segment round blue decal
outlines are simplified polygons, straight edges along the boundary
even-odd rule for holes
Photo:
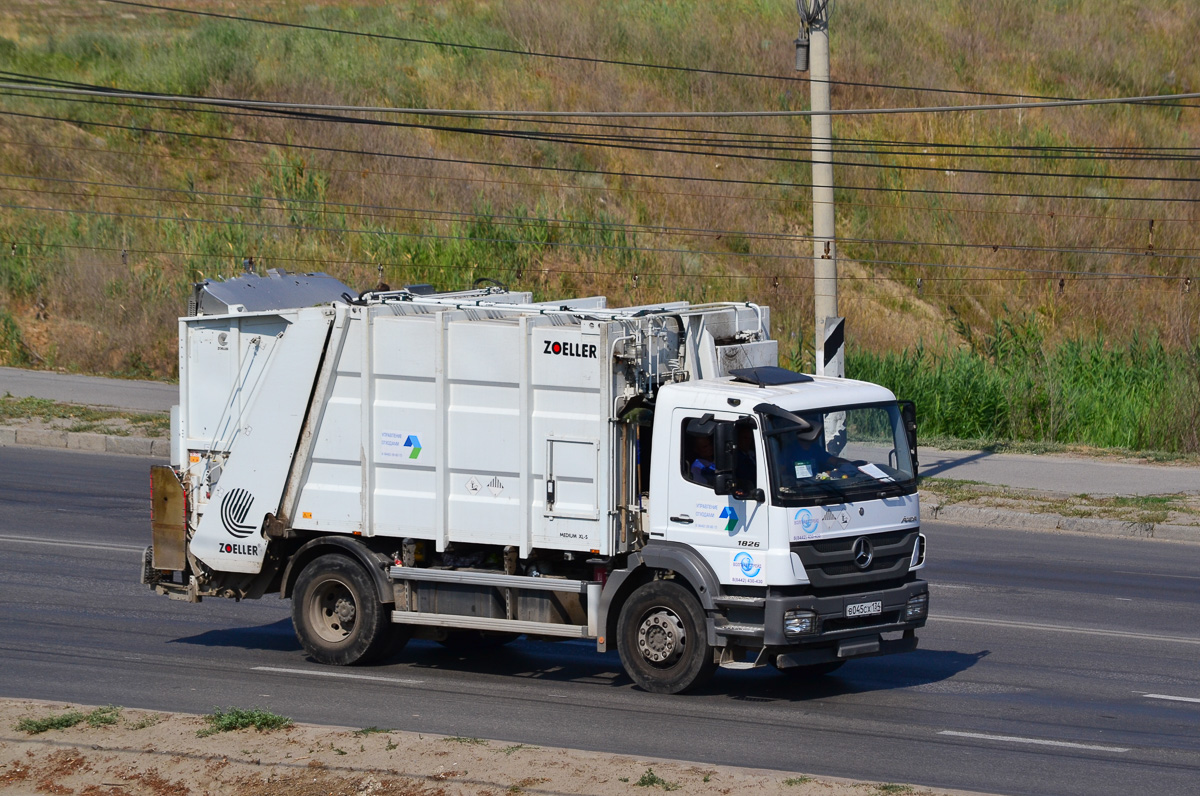
[[[743,574],[749,578],[755,578],[761,571],[761,566],[757,565],[751,554],[743,551],[734,556],[734,562],[739,566]]]
[[[808,509],[801,509],[794,515],[794,522],[799,524],[806,534],[813,534],[817,529],[818,523]]]

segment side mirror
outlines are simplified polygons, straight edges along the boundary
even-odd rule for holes
[[[899,406],[907,437],[914,469],[914,476],[919,465],[918,458],[917,422],[915,404],[911,401],[900,401]]]
[[[734,487],[734,471],[736,444],[736,428],[734,422],[716,422],[714,433],[714,447],[715,491],[717,495],[726,495],[731,493]]]
[[[752,500],[758,503],[764,503],[766,500],[766,496],[765,491],[761,488],[756,488],[756,489],[739,492],[735,491],[733,496],[737,499],[746,500]]]

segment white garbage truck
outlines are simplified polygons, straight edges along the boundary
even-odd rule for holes
[[[289,597],[296,634],[312,660],[333,666],[375,662],[418,635],[470,653],[519,637],[589,640],[602,652],[614,647],[633,683],[650,692],[677,693],[701,684],[719,667],[742,669],[769,665],[807,675],[826,674],[849,659],[914,650],[929,607],[917,490],[915,410],[883,387],[859,381],[804,375],[779,367],[768,307],[747,303],[670,303],[613,309],[601,296],[545,302],[495,286],[442,294],[424,285],[358,294],[327,275],[274,273],[199,284],[179,327],[180,402],[172,415],[171,464],[152,468],[152,542],[143,559],[142,582],[173,599]]]

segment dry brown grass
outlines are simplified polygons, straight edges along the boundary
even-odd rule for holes
[[[294,270],[325,270],[361,287],[374,283],[381,263],[391,284],[426,280],[450,287],[487,274],[541,294],[606,293],[614,303],[669,299],[754,299],[772,304],[778,337],[811,345],[811,242],[733,234],[643,234],[627,238],[629,245],[672,250],[625,256],[618,250],[568,246],[504,251],[467,243],[469,218],[452,224],[408,209],[593,220],[751,233],[808,234],[812,217],[807,189],[709,182],[703,179],[808,182],[802,151],[789,163],[484,137],[432,130],[307,123],[277,118],[211,117],[72,108],[105,120],[362,152],[690,177],[682,180],[531,170],[309,150],[289,154],[325,182],[322,200],[388,208],[302,213],[308,224],[440,236],[408,239],[349,233],[0,211],[0,237],[102,246],[116,251],[49,249],[38,252],[42,284],[32,292],[0,288],[0,297],[41,357],[72,368],[172,375],[174,323],[191,279],[236,271],[243,256]],[[843,304],[853,345],[889,351],[939,339],[955,343],[950,317],[987,329],[995,317],[1039,313],[1052,341],[1100,334],[1113,341],[1154,333],[1174,348],[1197,341],[1200,284],[1183,293],[1181,280],[1056,278],[1029,269],[1193,275],[1200,244],[1198,182],[1085,181],[966,172],[963,163],[929,148],[919,159],[844,151],[838,159],[871,162],[876,168],[837,167],[838,185],[1014,193],[1168,196],[1188,203],[838,191]],[[697,109],[804,108],[808,90],[803,83],[737,79],[478,53],[248,28],[177,17],[104,12],[72,0],[16,0],[0,12],[0,34],[18,44],[25,66],[65,77],[171,90],[178,75],[209,74],[196,65],[226,29],[251,38],[234,48],[243,65],[208,79],[204,93],[307,101],[475,108]],[[837,79],[1042,95],[1103,96],[1179,91],[1200,86],[1200,67],[1190,54],[1200,6],[1164,0],[1115,14],[1115,3],[936,0],[922,8],[860,1],[836,4],[832,42]],[[582,0],[424,3],[347,2],[294,6],[261,0],[238,8],[242,13],[547,51],[791,76],[794,14],[788,5],[763,0],[595,3]],[[148,135],[0,116],[0,143],[0,157],[2,172],[276,197],[280,172],[263,146]],[[841,138],[1063,146],[1198,146],[1200,111],[1114,106],[1105,108],[837,118],[834,131]],[[8,179],[0,180],[0,203],[288,225],[296,213],[271,200],[254,210],[211,206],[226,199],[193,195],[186,204],[139,201],[144,192]],[[835,107],[984,101],[979,98],[835,85]],[[808,123],[795,118],[727,121],[638,121],[647,126],[804,136]],[[1194,161],[1113,161],[1097,165],[1108,174],[1194,178]],[[92,58],[90,49],[69,50],[72,35],[111,35],[133,49],[120,59]],[[1087,163],[989,158],[969,165],[994,170],[1071,171]],[[1002,245],[1130,251],[1127,256],[992,249]],[[44,103],[7,98],[6,107],[45,113]],[[900,162],[931,167],[932,171],[895,171]],[[500,233],[530,234],[525,221]],[[51,56],[51,37],[70,54]],[[1146,258],[1153,218],[1155,258]],[[912,263],[953,264],[962,268],[927,268]],[[51,188],[60,196],[14,191]],[[1027,269],[1012,277],[993,268]],[[194,5],[228,11],[221,2]]]

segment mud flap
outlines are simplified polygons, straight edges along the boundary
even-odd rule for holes
[[[150,563],[155,570],[174,571],[184,570],[186,563],[186,497],[182,484],[171,466],[158,465],[151,467],[152,540],[152,555]]]

